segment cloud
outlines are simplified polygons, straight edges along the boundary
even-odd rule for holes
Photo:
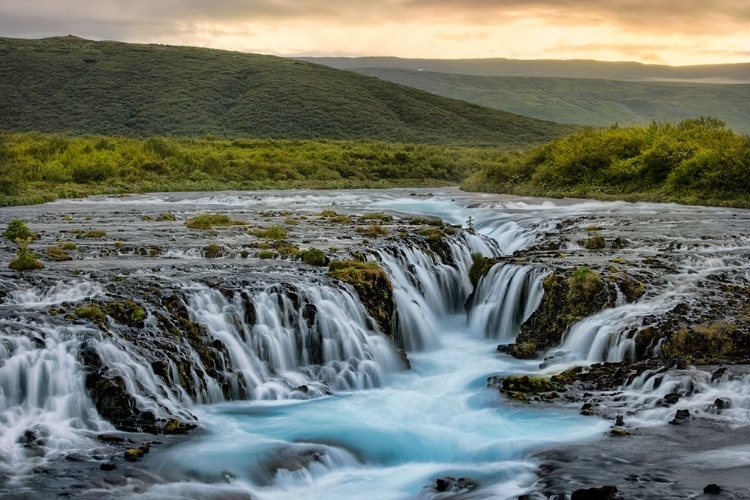
[[[630,58],[651,62],[663,60],[679,64],[746,60],[750,42],[746,32],[750,22],[750,0],[461,0],[216,0],[0,0],[0,36],[35,37],[75,34],[86,38],[199,45],[280,54],[296,52],[320,54],[394,55],[407,57]]]

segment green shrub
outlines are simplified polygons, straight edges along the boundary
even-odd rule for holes
[[[603,236],[598,235],[588,238],[585,243],[585,248],[591,250],[595,250],[604,249],[606,246],[606,242]]]
[[[267,260],[268,259],[272,259],[275,253],[271,250],[264,250],[260,252],[259,257],[261,259]]]
[[[243,222],[231,220],[228,215],[218,214],[201,214],[186,221],[186,227],[190,229],[196,229],[209,230],[216,226],[222,226],[243,225]]]
[[[369,238],[377,238],[385,236],[388,234],[387,228],[380,224],[373,224],[365,228],[360,227],[356,229],[357,232]]]
[[[139,323],[143,321],[147,318],[147,314],[145,310],[143,308],[137,307],[133,312],[131,316],[131,319],[133,323]]]
[[[224,255],[225,252],[223,247],[217,244],[213,243],[205,247],[203,250],[204,257],[211,259],[218,258]]]
[[[98,322],[103,322],[106,318],[106,316],[99,306],[93,304],[86,306],[82,306],[75,309],[75,313],[78,317]]]
[[[302,261],[308,265],[319,266],[325,266],[328,260],[325,254],[322,250],[312,247],[302,253],[301,256]]]
[[[86,238],[96,239],[105,237],[106,236],[106,232],[101,230],[93,230],[85,233],[84,236]]]
[[[18,246],[17,253],[17,258],[8,265],[10,269],[21,271],[38,270],[45,268],[43,264],[37,260],[37,255],[27,248],[32,240],[31,238],[23,239],[17,238],[16,242]]]
[[[259,238],[266,238],[270,239],[279,240],[288,238],[288,233],[285,227],[279,226],[272,226],[265,229],[253,230],[249,233]]]
[[[9,239],[14,241],[18,239],[25,240],[30,239],[36,239],[36,235],[31,232],[23,220],[17,219],[11,221],[8,225],[5,231],[4,236]]]
[[[582,266],[574,271],[574,272],[569,280],[569,285],[572,292],[581,292],[585,294],[598,291],[603,285],[603,283],[598,273],[586,266]]]

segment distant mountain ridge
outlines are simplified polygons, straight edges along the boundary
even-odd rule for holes
[[[555,77],[560,78],[577,78],[634,81],[687,81],[709,83],[750,83],[750,63],[716,65],[674,66],[645,64],[636,62],[615,62],[588,60],[522,60],[497,58],[493,59],[413,59],[390,57],[299,57],[295,59],[321,64],[340,69],[389,68],[483,76]]]
[[[643,125],[655,121],[675,122],[700,116],[714,116],[736,131],[750,135],[750,84],[726,85],[690,83],[649,82],[543,77],[501,77],[466,75],[386,68],[361,68],[354,71],[452,98],[460,99],[480,105],[554,122],[597,126],[626,125]]]
[[[0,38],[0,130],[46,132],[51,133],[121,135],[127,137],[212,135],[229,138],[352,139],[517,148],[545,142],[571,133],[575,127],[524,117],[444,97],[359,74],[285,58],[200,48],[90,41],[72,36],[34,40]]]

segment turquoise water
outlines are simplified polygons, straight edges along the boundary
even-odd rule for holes
[[[390,375],[383,388],[346,393],[302,402],[240,402],[201,407],[196,412],[206,428],[205,434],[153,458],[162,463],[159,472],[168,477],[190,477],[193,481],[250,492],[256,499],[442,498],[433,490],[424,488],[444,476],[467,477],[480,485],[468,498],[509,498],[519,494],[534,482],[534,462],[528,458],[532,450],[558,443],[595,439],[607,429],[609,423],[562,411],[537,410],[510,403],[485,385],[487,377],[496,373],[528,370],[533,364],[497,356],[494,342],[484,339],[482,332],[469,331],[462,316],[446,317],[439,330],[440,348],[411,354],[412,371]],[[188,495],[197,485],[191,483],[154,488],[150,495]]]

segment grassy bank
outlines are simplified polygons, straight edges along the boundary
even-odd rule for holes
[[[165,191],[244,190],[310,188],[379,188],[457,185],[475,170],[491,168],[508,154],[498,150],[443,146],[351,141],[263,140],[176,139],[170,138],[133,139],[110,137],[71,137],[30,133],[26,134],[0,134],[0,206],[41,203],[59,198],[93,195]]]
[[[750,208],[750,137],[730,131],[722,122],[709,118],[701,118],[674,124],[655,124],[645,127],[619,128],[583,131],[528,152],[508,155],[493,165],[476,170],[461,186],[464,190],[504,193],[529,196],[578,197],[612,200],[670,202]]]

